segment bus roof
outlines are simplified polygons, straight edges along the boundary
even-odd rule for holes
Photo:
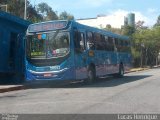
[[[70,25],[75,28],[80,29],[85,29],[87,31],[95,32],[104,34],[105,35],[116,38],[126,40],[130,39],[129,38],[128,36],[119,35],[112,32],[106,30],[100,29],[85,25],[79,23],[73,20],[70,21],[66,20],[55,20],[53,21],[49,21],[37,23],[29,25],[28,30],[28,32],[42,32],[54,30],[67,29]]]
[[[77,24],[74,26],[78,26],[78,28],[85,29],[87,29],[87,31],[98,32],[96,33],[101,33],[110,37],[118,38],[121,39],[125,40],[129,40],[129,37],[127,36],[117,34],[109,31],[97,28],[85,25],[81,24],[77,22],[73,21],[73,24]]]

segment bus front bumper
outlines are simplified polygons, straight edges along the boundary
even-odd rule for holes
[[[44,80],[48,80],[46,81],[51,80],[56,80],[54,81],[59,80],[71,80],[75,79],[74,69],[72,68],[65,68],[63,69],[62,69],[58,71],[52,71],[38,72],[30,70],[27,70],[26,75],[26,81],[33,81],[37,80],[35,81]]]

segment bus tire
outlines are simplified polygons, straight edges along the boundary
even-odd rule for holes
[[[124,77],[124,68],[122,64],[121,64],[119,68],[118,78],[119,77],[120,78]]]
[[[88,74],[87,72],[88,77],[85,82],[85,83],[89,84],[93,84],[91,83],[95,82],[96,78],[96,73],[94,68],[92,67],[91,66],[88,70]]]

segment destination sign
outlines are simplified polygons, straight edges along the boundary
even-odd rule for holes
[[[66,27],[68,22],[66,21],[54,21],[52,22],[47,22],[35,24],[30,25],[28,29],[28,32],[35,32],[48,31],[53,30],[62,29]]]

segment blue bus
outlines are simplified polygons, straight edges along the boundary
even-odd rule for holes
[[[119,35],[103,30],[83,25],[74,21],[56,20],[58,21],[51,21],[32,24],[28,27],[26,37],[26,81],[52,80],[56,80],[60,81],[67,80],[83,80],[88,83],[91,83],[96,80],[97,77],[102,77],[108,75],[115,75],[123,78],[124,73],[131,67],[131,63],[130,40],[128,37]]]

